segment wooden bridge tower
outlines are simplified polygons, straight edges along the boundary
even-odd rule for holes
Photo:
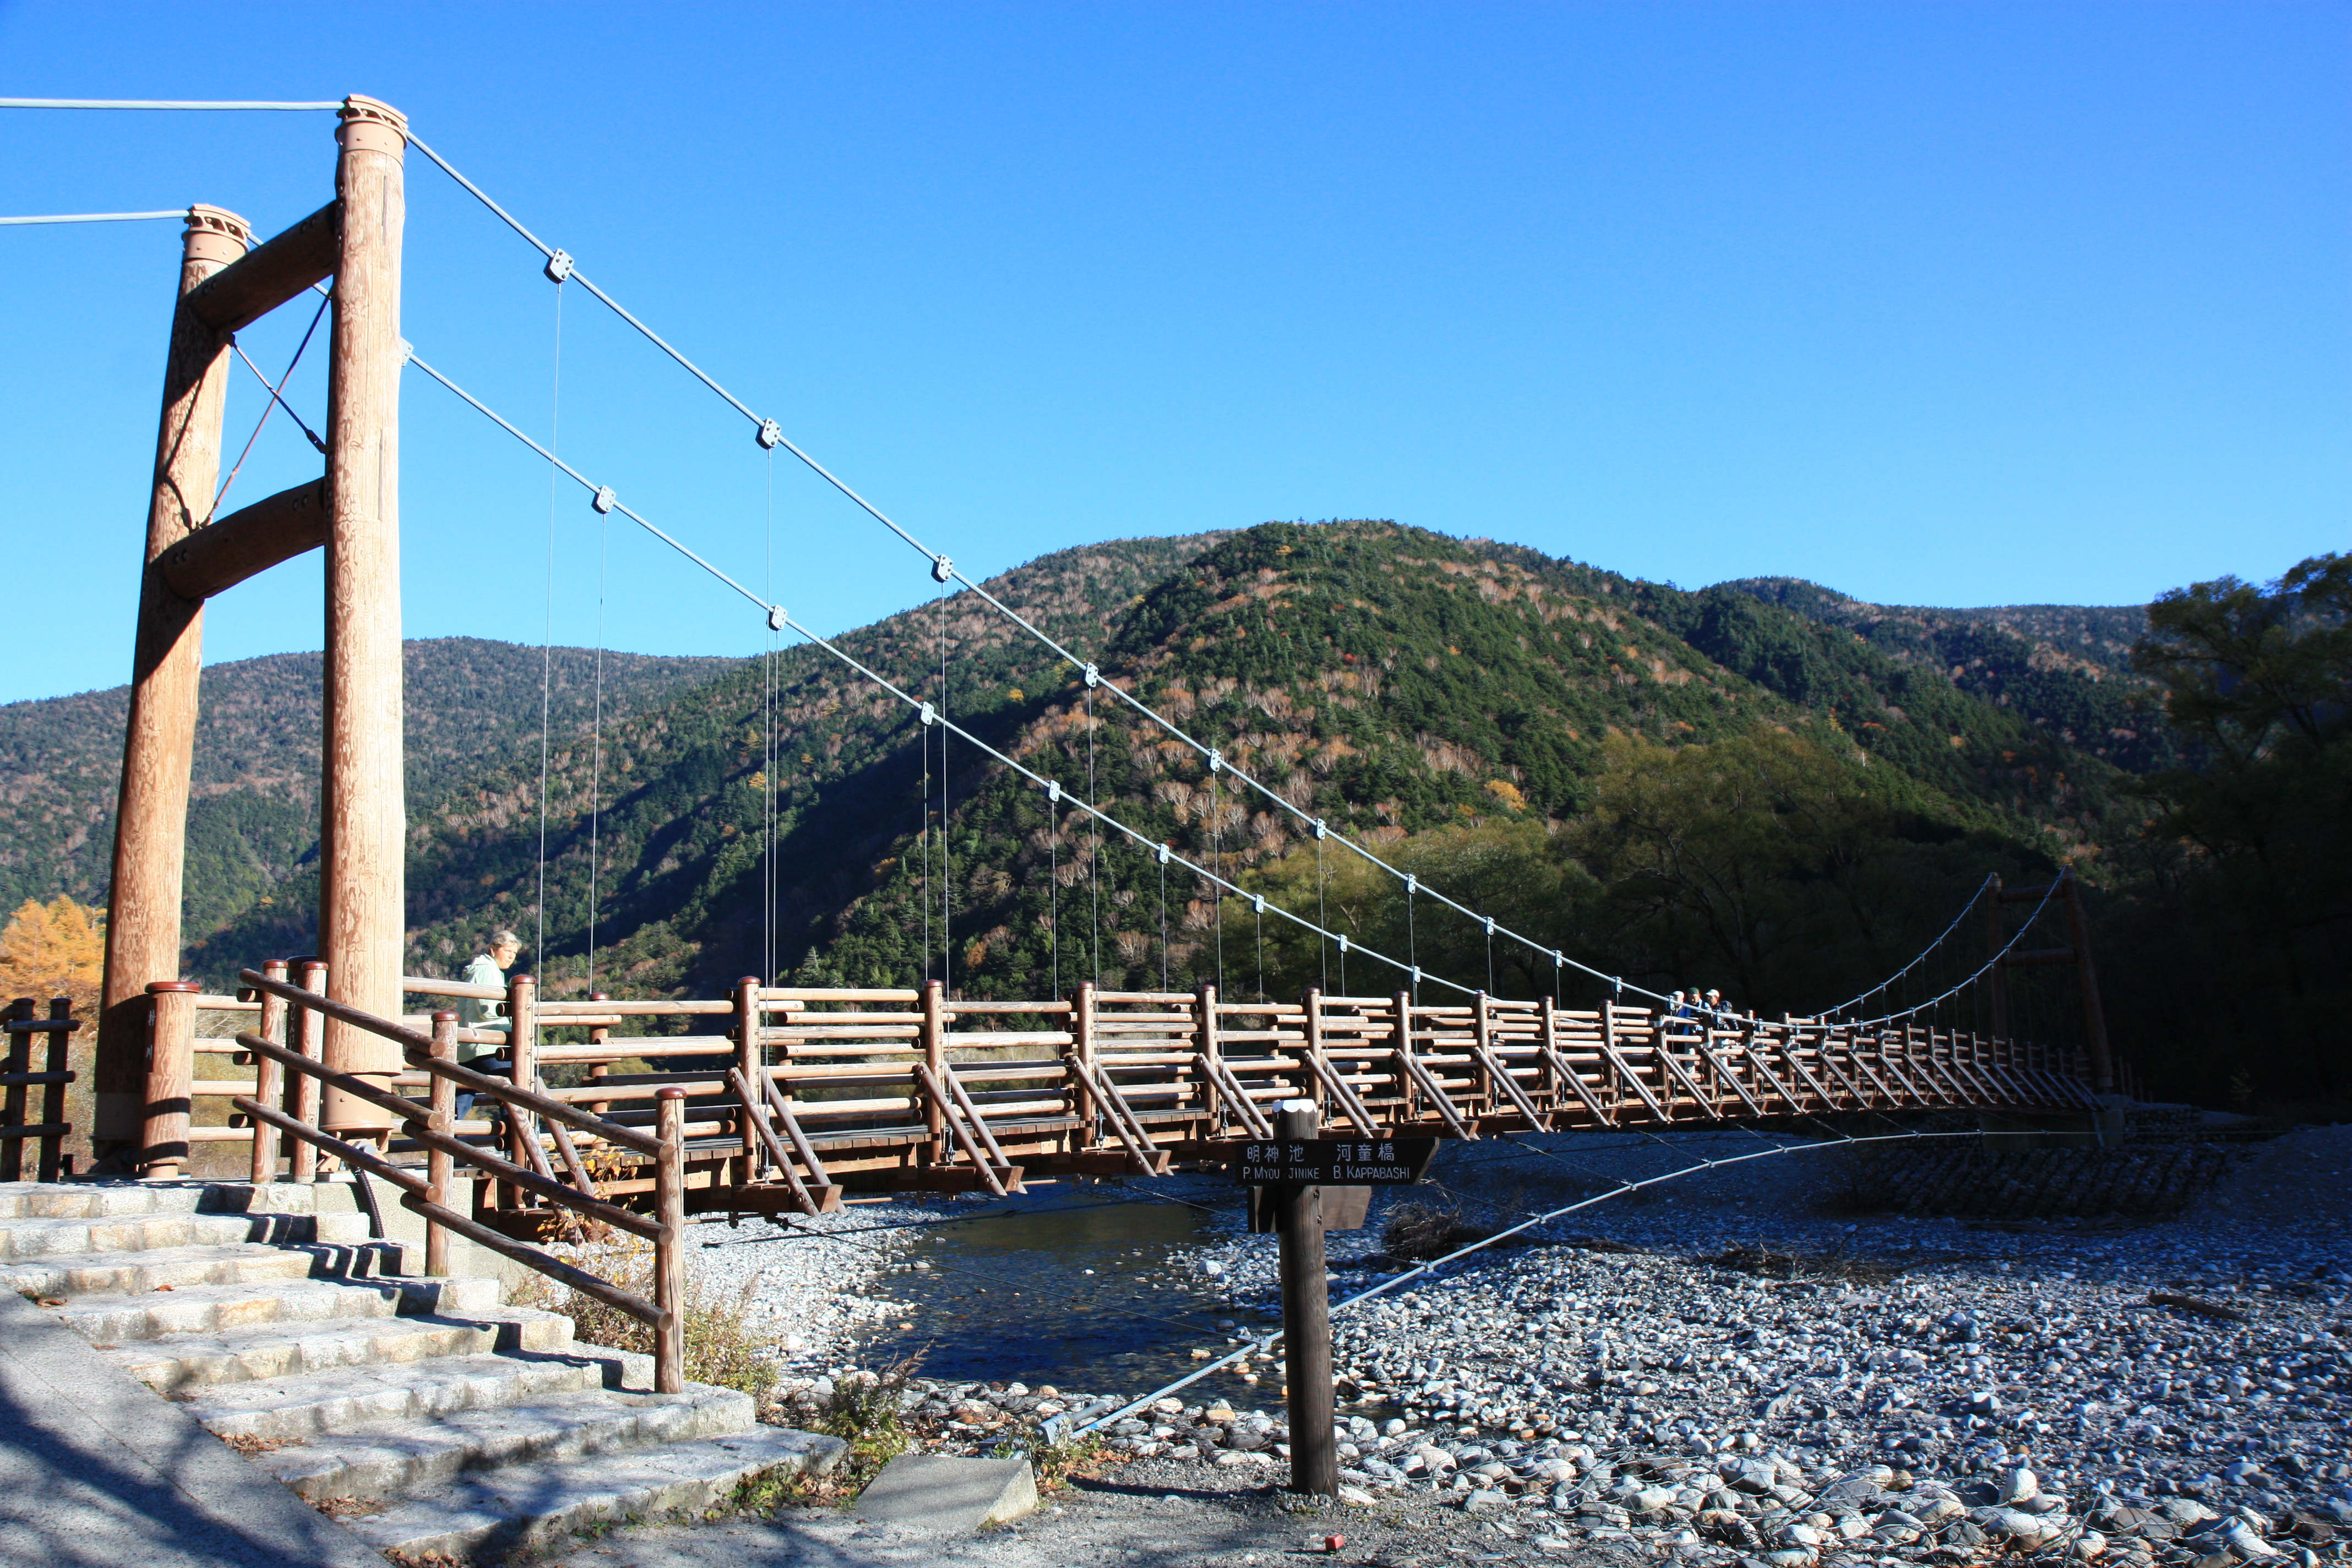
[[[2092,954],[2078,878],[2071,867],[2059,871],[2055,887],[2004,889],[1997,873],[1991,879],[1991,896],[1985,904],[1990,960],[1989,988],[1993,1034],[1998,1037],[2011,1037],[2010,974],[2012,970],[2052,965],[2071,966],[2075,973],[2086,1053],[2095,1088],[2100,1094],[2113,1094],[2118,1084]],[[2012,952],[2005,936],[2004,906],[2036,903],[2053,894],[2062,901],[2069,922],[2066,946]]]
[[[184,837],[196,720],[204,599],[269,567],[323,545],[326,554],[320,933],[330,995],[383,1017],[399,1015],[404,933],[403,694],[398,542],[398,397],[405,118],[386,104],[355,95],[340,110],[334,200],[257,247],[244,219],[216,207],[190,208],[167,365],[146,540],[113,860],[102,1008],[96,1057],[94,1151],[100,1168],[175,1174],[188,1151],[147,1137],[149,1119],[186,1108],[186,1087],[148,1066],[150,987],[173,987],[181,975]],[[233,333],[327,279],[332,279],[327,453],[323,477],[212,520]],[[399,1061],[391,1043],[331,1021],[323,1047],[329,1067],[388,1079]],[[363,1133],[388,1125],[388,1112],[330,1088],[322,1118],[327,1128]]]

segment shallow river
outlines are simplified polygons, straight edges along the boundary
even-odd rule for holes
[[[898,1264],[866,1289],[867,1295],[905,1304],[900,1321],[860,1341],[858,1363],[875,1367],[921,1350],[923,1375],[942,1380],[1014,1379],[1089,1392],[1137,1389],[1169,1381],[1197,1366],[1193,1348],[1228,1349],[1227,1337],[1265,1325],[1262,1316],[1235,1309],[1218,1279],[1200,1272],[1192,1249],[1220,1237],[1210,1215],[1177,1204],[1121,1199],[1069,1188],[1048,1188],[1030,1197],[993,1203],[967,1217],[915,1229]],[[1231,1373],[1210,1379],[1213,1391],[1238,1397],[1250,1386]]]

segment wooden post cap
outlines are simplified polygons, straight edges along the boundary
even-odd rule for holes
[[[688,1097],[688,1091],[681,1087],[671,1086],[662,1088],[656,1091],[656,1098],[660,1100],[679,1100]]]
[[[754,975],[748,975],[740,978],[738,984],[743,985],[759,986],[761,983],[761,977]]]
[[[437,1010],[432,1014],[432,1019],[436,1024],[447,1023],[454,1024],[459,1020],[459,1014],[453,1010]]]
[[[199,994],[203,988],[199,982],[183,980],[152,982],[144,988],[147,994]]]
[[[611,999],[609,994],[603,992],[592,992],[588,999],[592,1001],[607,1001]]]
[[[383,152],[396,158],[404,158],[407,139],[407,121],[404,115],[386,103],[362,95],[348,95],[339,114],[338,141],[345,150]]]
[[[207,204],[192,204],[187,212],[184,235],[184,257],[189,260],[204,259],[225,266],[239,259],[253,247],[254,237],[249,226],[239,215]]]

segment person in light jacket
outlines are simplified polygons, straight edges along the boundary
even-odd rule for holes
[[[483,950],[471,960],[462,978],[467,984],[505,989],[508,972],[520,953],[520,939],[511,930],[501,929],[491,931]],[[483,998],[461,998],[457,1009],[462,1030],[507,1033],[510,1023],[504,1015],[504,1004]],[[501,1044],[460,1041],[456,1049],[459,1064],[486,1074],[504,1076],[511,1072],[511,1060]],[[468,1091],[456,1096],[455,1111],[457,1120],[467,1120],[477,1097]]]

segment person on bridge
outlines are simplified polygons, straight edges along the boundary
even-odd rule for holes
[[[521,952],[519,937],[511,930],[500,929],[491,931],[483,950],[471,960],[463,977],[467,984],[505,989],[508,972]],[[503,1015],[503,1004],[469,996],[459,1001],[460,1027],[467,1031],[507,1033],[510,1023]],[[457,1047],[458,1063],[482,1073],[504,1076],[511,1071],[511,1061],[502,1045],[481,1042],[460,1042]],[[455,1098],[456,1119],[467,1119],[477,1096],[463,1091]]]

